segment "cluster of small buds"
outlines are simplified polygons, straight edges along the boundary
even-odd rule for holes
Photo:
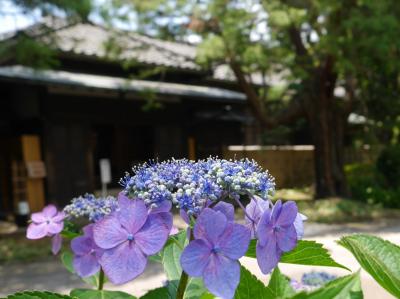
[[[297,291],[312,291],[319,288],[323,286],[327,283],[337,278],[337,276],[324,272],[314,272],[304,273],[302,277],[301,282],[299,282],[296,280],[292,279],[290,283],[293,288]]]
[[[127,174],[120,182],[124,189],[125,194],[133,198],[137,197],[143,199],[148,206],[157,206],[161,201],[170,200],[179,208],[184,210],[189,214],[197,214],[206,206],[209,201],[216,201],[225,197],[236,197],[243,194],[252,195],[258,195],[264,198],[268,198],[274,191],[275,186],[274,179],[253,160],[244,159],[239,161],[233,160],[226,160],[214,158],[203,159],[196,162],[184,159],[180,160],[173,160],[157,163],[145,164],[133,169],[133,176]]]
[[[118,209],[118,203],[115,197],[110,196],[103,198],[104,197],[97,198],[92,194],[87,193],[83,196],[80,196],[76,198],[73,198],[70,204],[66,206],[63,210],[67,217],[71,218],[88,217],[89,220],[93,222],[97,222],[105,216]]]
[[[307,285],[313,287],[320,287],[329,282],[337,278],[337,276],[324,272],[316,272],[312,272],[303,274],[302,279],[302,284]]]

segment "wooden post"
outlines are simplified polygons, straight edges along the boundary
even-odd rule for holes
[[[195,141],[194,137],[189,137],[188,140],[188,156],[190,160],[195,160],[196,158],[196,156]]]
[[[44,183],[44,178],[36,178],[27,176],[27,181],[26,194],[29,205],[31,212],[39,211],[43,208],[45,204]],[[23,160],[26,166],[30,162],[38,162],[42,161],[40,141],[40,137],[35,135],[21,135],[22,152]]]

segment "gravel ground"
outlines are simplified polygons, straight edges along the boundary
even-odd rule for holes
[[[67,293],[73,288],[85,287],[79,278],[67,272],[56,257],[45,260],[26,264],[18,264],[0,265],[0,297],[18,291],[29,289],[44,289],[63,293]],[[329,249],[335,260],[345,265],[353,271],[357,271],[360,267],[357,262],[348,251],[336,244],[335,241],[342,235],[360,232],[377,235],[394,243],[400,244],[400,220],[387,220],[370,223],[356,223],[350,224],[332,225],[309,223],[306,226],[305,238],[317,241],[324,244]],[[150,263],[145,272],[137,279],[134,282],[118,287],[106,284],[106,289],[126,291],[136,296],[140,296],[150,289],[161,286],[166,279],[159,264],[154,263]],[[322,270],[332,274],[341,275],[349,273],[344,270],[333,268],[304,266],[281,264],[280,267],[283,273],[296,279],[300,279],[301,275],[305,272]],[[365,271],[361,271],[362,283],[366,299],[385,299],[394,298],[378,285]],[[255,260],[248,258],[243,258],[241,262],[264,282],[268,282],[268,276],[263,275],[259,270]]]

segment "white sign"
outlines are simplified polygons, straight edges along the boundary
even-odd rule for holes
[[[110,160],[108,159],[100,159],[99,164],[100,162],[100,171],[101,183],[103,184],[107,184],[111,183],[112,178],[111,175],[111,167]]]

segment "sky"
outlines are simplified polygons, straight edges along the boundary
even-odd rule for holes
[[[15,6],[8,0],[0,0],[0,34],[11,31],[17,30],[28,26],[33,24],[34,22],[39,20],[40,18],[38,11],[34,11],[28,15],[23,13],[19,8]]]

